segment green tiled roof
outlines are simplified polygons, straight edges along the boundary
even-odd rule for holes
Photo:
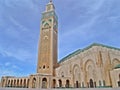
[[[120,50],[120,48],[117,48],[105,45],[97,43],[94,43],[89,46],[83,49],[79,49],[72,53],[68,55],[59,61],[59,63],[60,63],[68,59],[69,59],[74,56],[80,54],[78,53],[84,52],[84,51],[89,49],[90,48],[94,46],[100,46],[112,49],[116,50]]]
[[[76,55],[80,53],[82,51],[79,49],[74,52],[68,55],[61,60],[60,60],[59,64],[60,63]]]
[[[118,64],[118,65],[113,68],[116,69],[120,68],[120,64]]]

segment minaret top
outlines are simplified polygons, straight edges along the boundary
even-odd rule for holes
[[[48,12],[49,11],[54,11],[55,7],[54,8],[53,0],[50,0],[46,7],[46,11]]]
[[[52,2],[52,0],[49,1]]]

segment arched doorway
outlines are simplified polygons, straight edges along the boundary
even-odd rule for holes
[[[47,88],[47,80],[48,79],[44,78],[42,80],[42,88]]]
[[[22,78],[20,81],[20,87],[22,87]]]
[[[62,87],[62,82],[63,81],[59,80],[59,87]]]
[[[8,85],[6,86],[10,87],[10,80],[8,80]]]
[[[16,87],[16,80],[14,80],[14,87]]]
[[[27,81],[27,89],[29,86],[29,78]]]
[[[24,82],[23,87],[26,88],[26,79],[24,79]]]
[[[77,80],[76,83],[76,88],[79,88],[79,84]]]
[[[19,87],[19,78],[17,81],[17,85],[15,86]]]
[[[69,88],[70,84],[69,80],[66,80],[66,88]]]
[[[93,82],[92,78],[91,80],[90,78],[90,88],[93,88],[94,87]]]
[[[11,80],[11,87],[13,87],[13,80]]]
[[[32,83],[32,88],[36,88],[36,78],[33,78]]]
[[[53,80],[53,88],[55,88],[56,84],[56,80],[54,78]]]

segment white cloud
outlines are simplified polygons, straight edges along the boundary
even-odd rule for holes
[[[8,50],[4,51],[4,54],[5,52],[8,57],[13,57],[17,59],[22,61],[26,61],[27,59],[27,61],[31,60],[32,56],[33,55],[29,52],[23,49],[18,49],[18,50],[6,51]]]
[[[29,29],[25,27],[26,26],[19,23],[21,22],[19,22],[15,19],[13,17],[9,17],[11,23],[19,28],[23,31],[29,31]]]

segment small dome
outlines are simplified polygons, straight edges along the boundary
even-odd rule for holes
[[[116,69],[120,68],[120,64],[119,64],[115,66],[114,69]]]

